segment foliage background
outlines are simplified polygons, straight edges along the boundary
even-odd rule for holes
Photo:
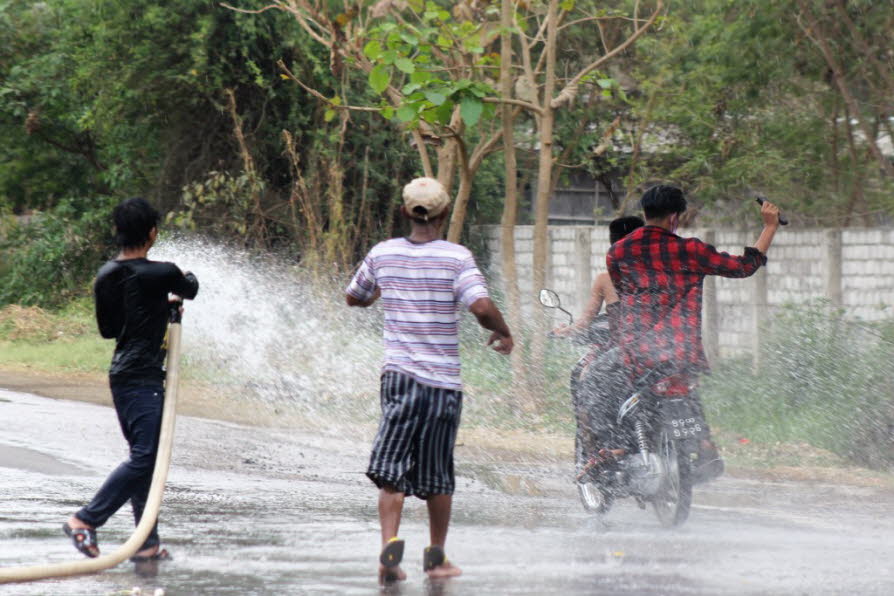
[[[99,223],[116,198],[142,194],[158,205],[172,224],[245,246],[279,251],[295,261],[347,270],[370,243],[395,233],[395,208],[401,182],[419,174],[422,166],[397,113],[335,112],[283,75],[276,65],[278,59],[311,88],[351,105],[379,105],[374,78],[339,64],[284,11],[242,14],[208,0],[49,0],[0,0],[0,206],[4,243],[0,301],[62,305],[92,275],[91,259],[105,250],[109,229]],[[653,30],[592,78],[590,91],[580,94],[570,109],[557,111],[557,152],[566,172],[585,171],[604,181],[621,180],[617,211],[634,211],[637,189],[659,178],[683,184],[707,220],[735,220],[744,191],[759,190],[776,195],[803,225],[864,225],[890,221],[892,180],[880,171],[855,123],[861,117],[881,137],[891,130],[894,60],[885,30],[894,18],[888,2],[785,2],[773,0],[694,0],[673,3]],[[629,14],[646,14],[648,1],[562,2],[569,22],[582,15],[601,16],[566,28],[558,52],[559,72],[571,72],[624,37]],[[485,159],[475,178],[466,225],[498,222],[504,189],[500,152]],[[499,2],[427,2],[454,31],[490,31]],[[824,32],[848,67],[844,75],[861,113],[850,113],[815,42]],[[537,157],[531,117],[523,114],[516,120],[521,186],[530,191]],[[23,292],[22,280],[44,277],[52,262],[64,268],[65,281],[55,296],[52,287]],[[17,231],[10,214],[46,216],[35,233]],[[401,3],[366,2],[362,7],[387,12],[375,25],[387,29]],[[495,114],[486,104],[477,127],[469,127],[469,143]],[[55,235],[71,254],[64,263],[47,245]],[[332,4],[332,19],[353,18]],[[480,55],[485,71],[499,55]],[[521,223],[530,221],[530,206],[521,205]],[[855,27],[844,30],[840,5]],[[524,5],[535,18],[542,9],[535,3]],[[49,249],[45,264],[33,256]],[[494,85],[486,76],[474,85]]]

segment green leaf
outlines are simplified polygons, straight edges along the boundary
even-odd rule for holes
[[[415,108],[411,106],[401,106],[397,111],[397,118],[402,122],[408,122],[414,119],[417,113]]]
[[[405,95],[410,95],[422,87],[419,83],[411,82],[404,86],[400,91]]]
[[[335,117],[336,113],[334,109],[329,109],[324,112],[324,122],[328,122],[332,121]]]
[[[383,117],[389,120],[390,120],[394,117],[395,111],[393,107],[390,106],[386,106],[382,108],[381,113]]]
[[[611,89],[615,83],[614,79],[610,78],[603,78],[596,81],[599,86],[603,89]]]
[[[378,61],[384,51],[379,41],[374,40],[369,42],[364,46],[363,53],[369,60],[374,61]]]
[[[425,91],[425,97],[428,101],[436,106],[440,106],[442,104],[446,101],[446,96],[440,92],[432,91]]]
[[[575,4],[575,0],[563,0],[559,5],[560,8],[565,11],[569,11],[573,10]]]
[[[454,107],[455,104],[451,101],[447,101],[437,107],[436,112],[437,121],[443,125],[449,124],[450,120],[451,120]]]
[[[486,87],[484,88],[480,85],[473,85],[469,90],[471,94],[478,98],[483,98],[489,95],[489,91]]]
[[[369,74],[369,84],[374,91],[378,93],[383,93],[388,86],[391,78],[389,69],[383,65],[376,65]]]
[[[415,70],[415,66],[412,60],[408,58],[405,57],[396,59],[394,63],[397,68],[401,71],[408,74],[412,74]]]
[[[411,74],[410,79],[411,83],[418,83],[422,84],[432,80],[433,76],[430,72],[422,70],[417,70]]]
[[[460,111],[462,118],[468,126],[474,126],[478,121],[483,110],[483,103],[475,97],[466,97],[461,101]]]

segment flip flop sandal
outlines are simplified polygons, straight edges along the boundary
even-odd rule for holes
[[[448,561],[444,551],[440,546],[432,545],[424,549],[423,560],[423,570],[427,572],[439,566],[444,564]]]
[[[95,529],[83,528],[72,528],[66,521],[62,527],[65,535],[72,539],[73,544],[78,551],[90,558],[96,558],[100,554],[97,537]]]
[[[143,563],[155,561],[166,561],[174,559],[166,548],[161,548],[154,554],[146,556],[133,555],[130,559],[130,561],[136,563]]]
[[[399,579],[396,569],[401,562],[403,557],[405,542],[397,537],[392,537],[383,548],[380,554],[379,560],[381,564],[385,569],[382,579],[387,583],[393,583]]]

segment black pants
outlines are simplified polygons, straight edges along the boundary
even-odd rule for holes
[[[130,447],[130,457],[116,468],[105,481],[90,503],[76,513],[76,517],[94,527],[100,527],[130,499],[136,524],[140,521],[147,498],[155,465],[164,400],[164,390],[161,386],[131,385],[120,385],[112,384],[111,388],[114,402],[122,432]],[[159,545],[157,522],[140,550]]]
[[[628,440],[621,429],[616,427],[616,419],[620,405],[633,391],[618,348],[612,348],[602,353],[588,364],[575,388],[574,404],[578,428],[577,466],[580,466],[600,448],[625,448]]]
[[[394,371],[387,371],[382,375],[380,400],[382,409],[382,417],[372,450],[367,475],[378,487],[393,486],[399,492],[425,499],[432,495],[453,494],[455,486],[453,451],[462,409],[462,391],[424,385],[407,375]]]

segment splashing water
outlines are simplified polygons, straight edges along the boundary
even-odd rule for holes
[[[187,379],[208,384],[211,392],[220,391],[244,406],[244,421],[261,421],[260,413],[253,405],[263,404],[278,414],[285,410],[311,420],[324,416],[328,422],[372,422],[378,417],[378,382],[382,361],[382,314],[378,305],[370,309],[348,308],[343,295],[350,276],[317,274],[275,256],[262,256],[194,237],[167,237],[152,251],[152,259],[175,262],[183,271],[191,271],[199,278],[200,290],[196,300],[187,303],[184,318],[184,374]],[[486,333],[468,320],[459,325],[465,387],[467,420],[476,425],[551,425],[558,416],[566,425],[572,421],[567,409],[567,374],[576,356],[558,360],[550,367],[556,385],[550,392],[555,409],[546,416],[521,414],[509,387],[509,360],[485,347]]]
[[[175,262],[183,271],[192,271],[200,281],[200,292],[194,302],[187,302],[184,318],[184,361],[187,374],[246,400],[259,400],[283,406],[294,406],[310,414],[322,404],[347,399],[368,405],[370,395],[376,390],[382,351],[378,319],[350,309],[344,303],[344,280],[312,275],[298,267],[272,257],[260,257],[241,250],[194,238],[166,238],[153,252],[152,258]]]

